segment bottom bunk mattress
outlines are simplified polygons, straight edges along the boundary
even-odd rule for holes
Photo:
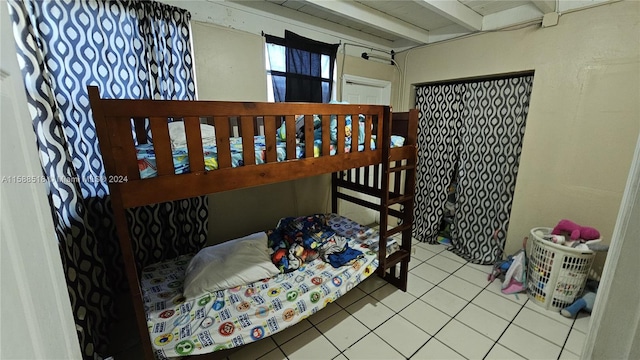
[[[193,256],[187,255],[152,265],[143,270],[141,284],[150,335],[156,357],[160,359],[169,357],[208,353],[239,346],[262,339],[295,324],[318,311],[344,294],[375,272],[378,266],[377,250],[380,236],[377,231],[335,214],[328,214],[327,223],[336,234],[348,239],[348,247],[362,251],[362,256],[345,265],[336,268],[318,258],[305,264],[294,271],[280,274],[252,283],[214,292],[205,292],[197,296],[183,297],[183,287],[186,270]],[[398,249],[395,239],[387,239],[388,254]]]

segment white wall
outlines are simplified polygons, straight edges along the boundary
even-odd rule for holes
[[[258,34],[223,26],[214,22],[229,22],[237,27],[247,19],[242,16],[234,20],[214,16],[204,18],[201,7],[194,7],[192,2],[185,2],[192,7],[189,11],[194,11],[192,25],[198,96],[200,100],[267,101],[267,83],[264,56],[264,37]],[[209,230],[210,243],[215,243],[274,227],[281,217],[298,216],[330,211],[330,174],[316,177],[210,195]],[[337,60],[338,79],[343,73],[398,83],[399,71],[393,66],[348,55],[338,54]],[[375,217],[364,208],[341,201],[339,205],[340,213],[358,222],[367,224],[375,221]],[[265,32],[281,35],[283,22],[274,22],[271,18],[251,18],[251,27],[257,22]],[[305,36],[326,41],[338,41],[334,38],[327,40],[327,35],[305,27]],[[393,102],[398,101],[395,89],[392,94]],[[239,14],[231,8],[230,13]],[[207,10],[215,9],[209,6]]]
[[[508,235],[506,253],[513,253],[521,247],[522,239],[535,226],[554,226],[562,217],[599,229],[605,242],[611,239],[636,141],[640,130],[640,43],[637,38],[640,33],[640,1],[625,1],[562,15],[557,26],[548,28],[530,27],[519,30],[489,33],[416,49],[400,54],[399,59],[406,74],[406,94],[411,91],[409,84],[416,84],[530,70],[535,70],[534,81]],[[596,268],[601,269],[604,257],[598,256]],[[407,108],[414,103],[408,96],[403,102]]]
[[[209,243],[217,243],[244,235],[273,228],[277,225],[278,220],[283,217],[308,215],[315,213],[321,213],[330,210],[330,176],[325,175],[315,177],[225,192],[210,195],[209,202]]]
[[[231,29],[208,23],[193,21],[192,25],[198,96],[200,100],[250,101],[265,101],[267,97],[267,81],[265,65],[264,44],[264,37]]]
[[[35,137],[27,108],[26,98],[16,57],[6,2],[0,2],[1,41],[0,46],[0,80],[1,84],[0,109],[2,116],[0,123],[0,178],[5,180],[0,183],[0,288],[0,359],[81,359],[77,336],[50,211],[43,183],[20,184],[11,182],[11,176],[37,176],[42,174],[35,143]]]
[[[640,359],[640,289],[637,277],[640,267],[638,260],[640,256],[640,209],[640,137],[638,137],[634,159],[628,178],[626,188],[617,221],[611,246],[608,255],[591,318],[591,329],[586,338],[582,353],[585,359]]]

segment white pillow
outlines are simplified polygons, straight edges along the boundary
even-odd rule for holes
[[[269,253],[267,236],[265,232],[261,232],[212,246],[206,247],[199,251],[191,260],[186,271],[184,285],[184,296],[190,298],[195,297],[204,293],[227,289],[252,283],[266,278],[270,278],[280,273],[279,269],[272,263]]]
[[[187,143],[185,129],[183,121],[175,121],[168,124],[169,134],[172,146],[173,149],[182,148],[187,148]],[[203,141],[203,146],[215,146],[215,130],[214,126],[206,124],[200,124],[200,128],[201,134]]]

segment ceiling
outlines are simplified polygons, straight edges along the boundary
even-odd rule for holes
[[[605,2],[609,0],[393,0],[389,1],[369,0],[232,0],[245,6],[253,7],[276,15],[288,17],[295,16],[314,25],[359,37],[365,41],[372,42],[389,49],[400,50],[448,39],[475,32],[496,30],[533,23],[542,23],[543,15],[548,14],[544,26],[555,26],[558,13]]]

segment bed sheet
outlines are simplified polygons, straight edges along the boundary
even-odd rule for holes
[[[137,160],[141,178],[143,179],[157,176],[157,168],[155,155],[153,144],[143,144],[136,146]],[[187,147],[183,148],[177,148],[172,151],[175,174],[189,173],[189,161]],[[233,167],[244,166],[243,156],[242,141],[241,137],[230,137],[231,163]],[[205,170],[210,171],[218,168],[217,154],[217,150],[216,146],[203,146],[203,150]],[[256,164],[261,164],[265,163],[266,157],[266,145],[264,136],[254,136],[254,143]],[[277,162],[287,160],[286,147],[286,142],[281,141],[277,141],[276,146]],[[299,159],[305,157],[305,144],[302,142],[297,142],[296,147],[296,157]],[[322,155],[322,140],[314,140],[314,157],[318,157]],[[391,139],[391,146],[396,147],[403,146],[405,138],[393,135]],[[336,154],[337,145],[332,143],[330,146],[330,155],[332,156]],[[374,134],[371,140],[371,149],[376,149],[376,139]],[[344,150],[346,153],[351,152],[350,141],[347,141]],[[358,151],[364,151],[364,144],[359,144]]]
[[[378,266],[377,249],[379,232],[332,213],[329,218],[329,224],[337,234],[350,238],[348,246],[362,251],[365,255],[350,265],[335,268],[319,259],[306,264],[298,270],[254,283],[213,293],[206,293],[196,298],[183,298],[182,287],[185,270],[192,256],[188,255],[149,266],[143,270],[141,283],[149,331],[156,356],[160,359],[171,357],[206,353],[239,346],[256,341],[286,329],[318,311],[341,296],[375,272]],[[399,246],[394,239],[389,239],[387,246],[391,252]]]

